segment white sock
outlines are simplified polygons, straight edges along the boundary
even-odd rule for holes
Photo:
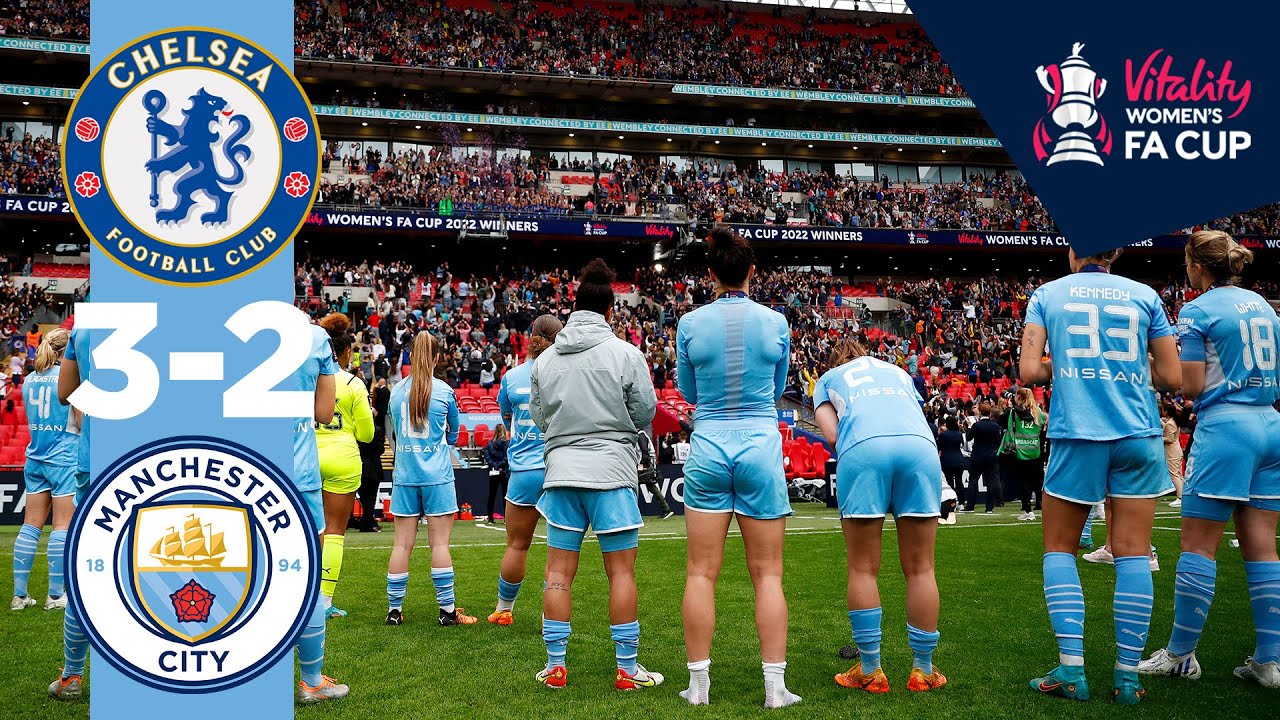
[[[510,601],[499,598],[497,602],[497,611],[509,611],[513,610],[514,600],[510,600]]]
[[[786,661],[776,663],[762,663],[765,688],[765,707],[771,709],[785,707],[800,702],[802,698],[789,691],[785,685],[785,675]]]
[[[332,597],[322,594],[321,597],[323,607],[326,612],[332,607],[333,602]]]
[[[709,690],[710,686],[709,671],[710,659],[687,663],[690,674],[690,684],[687,690],[680,691],[679,695],[693,705],[709,705]]]

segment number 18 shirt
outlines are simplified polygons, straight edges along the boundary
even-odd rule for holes
[[[1158,295],[1151,287],[1104,271],[1085,270],[1044,284],[1034,292],[1027,307],[1026,324],[1045,327],[1053,369],[1048,438],[1071,439],[1102,441],[1161,435],[1157,398],[1151,383],[1148,341],[1175,334]]]

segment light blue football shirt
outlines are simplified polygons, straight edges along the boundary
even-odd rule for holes
[[[60,404],[57,394],[59,366],[55,365],[42,372],[34,372],[25,379],[22,390],[31,439],[26,450],[27,459],[64,467],[78,465],[79,436],[66,430],[71,406]]]
[[[1263,297],[1255,292],[1232,286],[1222,286],[1210,290],[1183,306],[1179,316],[1181,360],[1205,363],[1205,388],[1195,402],[1194,410],[1199,416],[1212,407],[1225,403],[1266,406],[1273,405],[1280,397],[1280,374],[1277,369],[1277,339],[1280,334],[1280,322],[1275,311]]]
[[[415,379],[411,377],[400,382],[392,390],[389,407],[393,425],[395,458],[393,473],[393,484],[408,486],[423,486],[453,483],[452,447],[457,441],[459,433],[459,411],[453,389],[445,382],[433,378],[431,398],[425,427],[418,429],[412,427],[409,410],[410,389]]]
[[[1033,293],[1026,312],[1026,323],[1045,327],[1053,370],[1048,437],[1052,439],[1075,439],[1101,441],[1162,435],[1148,357],[1148,341],[1175,334],[1159,297],[1151,287],[1104,271],[1085,270],[1044,284]]]
[[[497,398],[501,414],[507,422],[510,433],[510,440],[507,453],[510,471],[545,469],[545,443],[542,433],[532,420],[529,408],[531,389],[531,372],[533,360],[529,360],[506,372],[501,380]]]
[[[694,418],[696,426],[749,427],[777,423],[776,403],[785,390],[790,351],[790,330],[784,316],[744,297],[724,297],[681,317],[677,329],[677,385],[685,399],[696,406]]]
[[[87,382],[90,378],[91,364],[90,338],[88,330],[73,328],[70,334],[69,341],[64,353],[65,359],[77,362],[78,375],[81,383]],[[77,470],[81,473],[90,473],[90,417],[82,412],[78,446],[77,451]]]
[[[891,436],[917,436],[935,442],[934,435],[923,413],[923,402],[910,376],[899,367],[869,356],[863,356],[825,372],[816,383],[813,398],[815,408],[829,402],[839,417],[836,447],[837,458],[860,443],[871,438]]]
[[[296,419],[293,437],[294,481],[297,488],[302,491],[313,491],[321,488],[322,482],[318,449],[314,426],[314,416]],[[327,332],[317,325],[312,325],[312,346],[308,358],[294,373],[285,389],[314,393],[321,375],[334,375],[338,369]]]

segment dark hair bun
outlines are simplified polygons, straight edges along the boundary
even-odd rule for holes
[[[582,270],[580,277],[581,282],[585,284],[610,285],[616,280],[616,273],[600,258],[596,258],[588,263]]]
[[[350,332],[352,325],[350,318],[345,313],[335,312],[324,317],[318,324],[333,338],[346,335]]]

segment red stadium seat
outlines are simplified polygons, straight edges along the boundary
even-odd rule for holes
[[[482,426],[478,426],[474,434],[474,443],[475,447],[485,447],[493,437],[492,433],[490,432]]]
[[[470,436],[466,427],[464,426],[460,428],[456,445],[458,447],[468,447],[470,442]]]

